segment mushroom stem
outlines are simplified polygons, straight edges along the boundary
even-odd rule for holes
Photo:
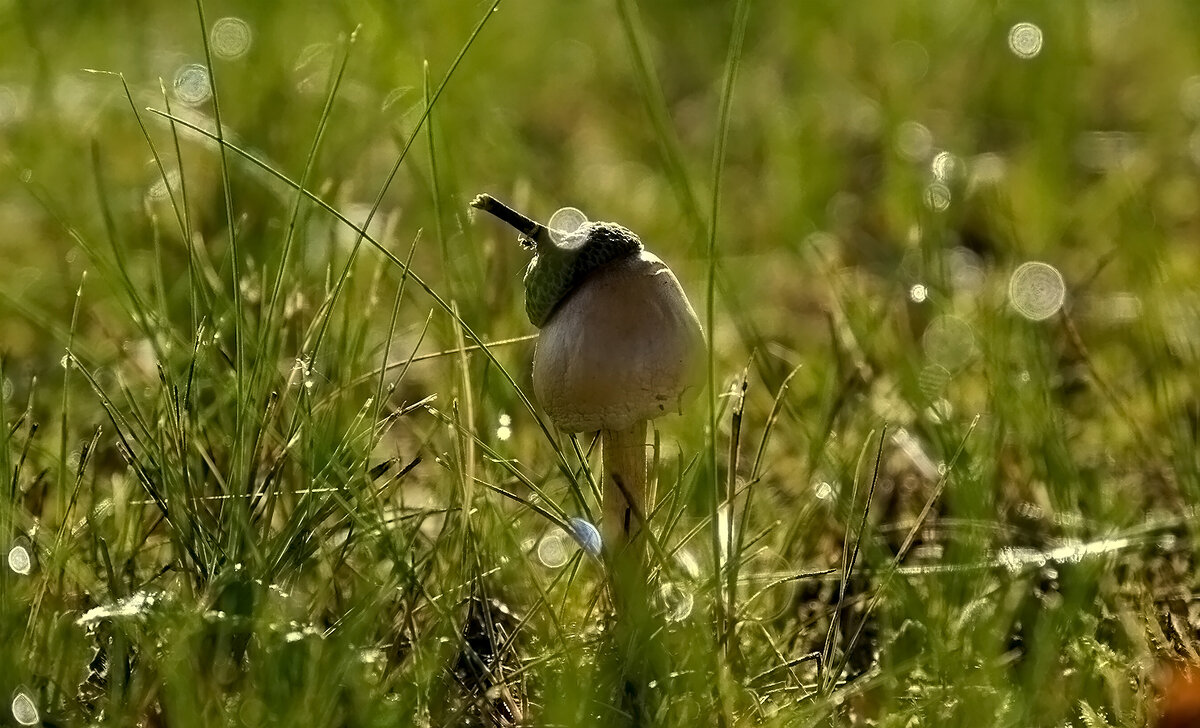
[[[646,452],[647,420],[638,420],[624,430],[601,430],[602,450],[605,478],[603,494],[604,530],[606,543],[615,551],[628,545],[635,530],[643,525],[637,523],[634,513],[649,514],[649,504],[647,489],[647,456]],[[626,493],[634,501],[632,509],[626,498]]]
[[[470,203],[472,207],[485,211],[501,220],[514,228],[524,236],[539,244],[548,239],[548,231],[546,227],[509,207],[495,198],[485,193],[476,196]]]

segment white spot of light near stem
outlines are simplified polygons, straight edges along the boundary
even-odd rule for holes
[[[928,290],[926,286],[922,284],[914,284],[909,291],[909,296],[910,300],[916,303],[922,303],[926,301],[928,296]]]
[[[503,441],[510,439],[512,432],[511,426],[512,422],[511,416],[506,413],[502,413],[498,419],[498,426],[496,432],[497,439]]]

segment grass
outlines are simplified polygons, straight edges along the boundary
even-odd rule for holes
[[[1192,49],[1200,18],[1188,1],[986,5],[955,1],[770,4],[476,2],[404,3],[0,6],[0,87],[0,312],[0,545],[0,696],[12,717],[57,725],[849,725],[1146,726],[1167,669],[1200,660],[1196,567],[1198,265],[1200,58]],[[498,224],[469,215],[467,201],[489,191],[543,220],[562,205],[629,226],[673,269],[706,319],[709,388],[683,414],[654,421],[651,572],[636,653],[617,643],[604,564],[577,547],[570,520],[599,514],[596,443],[557,432],[529,397],[533,340],[519,286],[527,255]],[[1024,262],[1048,262],[1064,278],[1065,304],[1040,321],[1019,314],[1009,282]],[[175,71],[195,62],[211,70],[215,96],[189,106]],[[254,42],[236,59],[210,31],[227,15],[244,19]],[[1008,33],[1020,21],[1037,24],[1045,43],[1031,59],[1010,51]]]

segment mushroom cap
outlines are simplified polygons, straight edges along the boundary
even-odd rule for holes
[[[625,227],[610,222],[586,222],[576,230],[562,235],[559,240],[547,237],[536,244],[535,253],[526,270],[524,279],[526,310],[531,323],[540,328],[544,326],[558,304],[596,268],[617,259],[636,254],[643,249],[640,239]]]
[[[572,432],[627,429],[636,422],[679,410],[686,398],[698,390],[704,341],[700,323],[675,276],[658,257],[644,251],[598,266],[557,306],[542,328],[534,356],[533,379],[535,395],[548,416],[561,430]]]

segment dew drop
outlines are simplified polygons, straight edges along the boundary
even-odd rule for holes
[[[567,521],[572,535],[586,553],[594,557],[599,558],[602,548],[602,543],[600,533],[594,525],[582,518],[572,517]]]
[[[1033,23],[1023,22],[1011,26],[1008,36],[1008,45],[1011,52],[1018,57],[1024,59],[1030,59],[1036,57],[1041,52],[1043,44],[1043,34],[1041,28]]]
[[[27,548],[21,544],[17,544],[12,547],[7,556],[7,562],[10,569],[17,574],[25,576],[30,574],[32,567],[32,561],[31,556]]]
[[[224,17],[217,20],[212,26],[210,36],[213,53],[219,57],[228,60],[234,60],[246,54],[250,47],[252,40],[252,32],[248,23],[238,17]]]
[[[922,303],[926,301],[928,296],[928,290],[926,286],[922,284],[914,284],[909,291],[909,297],[912,302],[917,303]]]
[[[496,438],[501,441],[506,441],[510,439],[512,434],[512,430],[510,426],[502,425],[496,429]]]
[[[822,500],[828,500],[833,497],[834,490],[831,484],[825,481],[821,481],[814,486],[814,494],[817,499]]]
[[[23,726],[32,726],[37,724],[40,720],[39,712],[32,698],[26,693],[22,691],[17,693],[14,697],[11,703],[11,712],[17,723]]]
[[[178,69],[174,77],[173,85],[175,95],[182,103],[192,106],[202,104],[210,98],[212,91],[209,70],[201,64],[187,64]]]
[[[1010,277],[1009,294],[1011,304],[1023,317],[1037,321],[1049,318],[1060,310],[1065,300],[1065,285],[1062,275],[1054,266],[1038,261],[1029,261],[1019,266]]]
[[[551,217],[547,225],[552,239],[556,244],[561,245],[567,242],[568,237],[588,221],[583,212],[573,207],[565,207],[556,211]]]

